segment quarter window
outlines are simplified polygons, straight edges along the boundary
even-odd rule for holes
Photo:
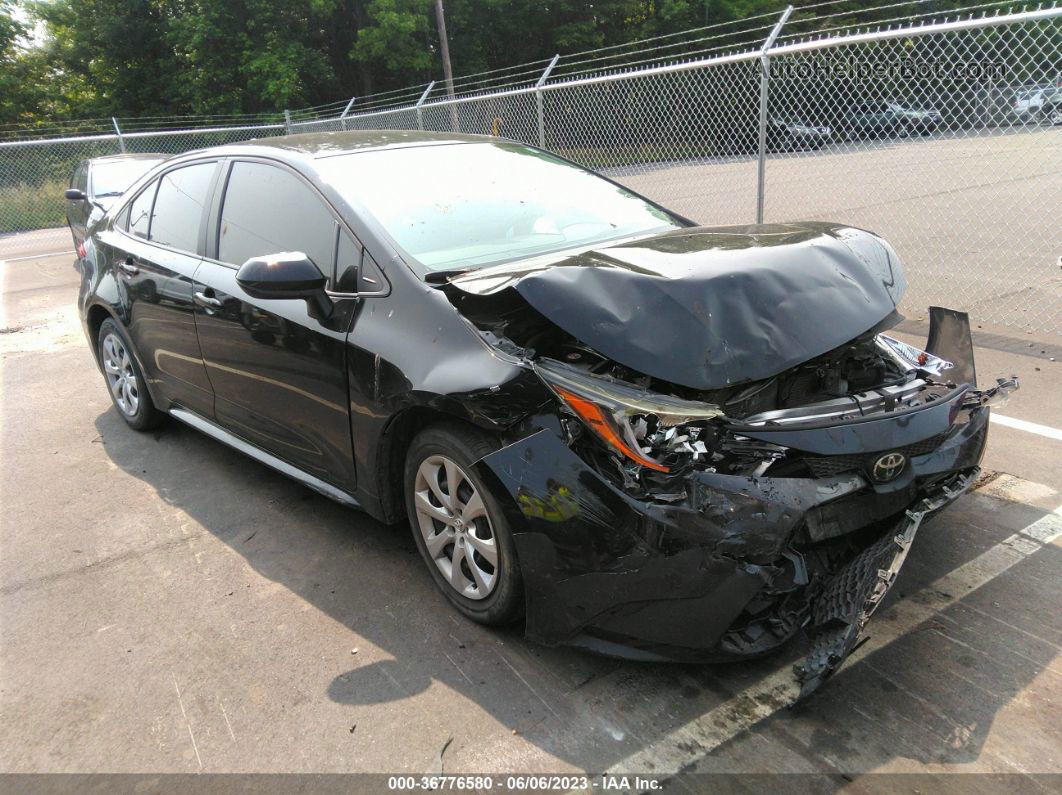
[[[215,163],[211,162],[179,168],[164,174],[161,178],[151,218],[150,239],[161,244],[185,251],[194,252],[198,250],[199,233]]]
[[[233,166],[226,191],[220,222],[218,260],[240,266],[250,258],[282,252],[298,251],[307,255],[324,275],[332,276],[336,240],[336,222],[320,198],[301,180],[287,171],[267,164],[237,161]]]
[[[334,289],[339,292],[352,293],[358,291],[358,268],[361,257],[361,247],[347,234],[341,231],[339,235],[336,263],[336,275],[334,281]]]
[[[135,236],[147,239],[152,205],[158,185],[157,181],[152,183],[137,196],[130,205],[128,213],[128,231]]]

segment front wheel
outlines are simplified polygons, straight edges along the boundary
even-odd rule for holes
[[[473,469],[474,462],[497,449],[497,444],[488,436],[472,428],[454,423],[432,427],[420,433],[413,441],[407,455],[404,480],[407,512],[416,544],[435,583],[453,605],[468,618],[485,625],[502,625],[520,618],[523,612],[523,584],[510,529],[499,504]]]
[[[108,318],[101,326],[98,336],[98,349],[99,359],[112,401],[119,414],[128,425],[137,430],[147,430],[158,425],[165,416],[154,405],[145,385],[145,380],[133,354],[129,341],[117,323]]]

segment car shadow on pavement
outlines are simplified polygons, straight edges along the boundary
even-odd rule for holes
[[[447,756],[451,766],[480,771],[497,767],[496,750],[519,739],[570,765],[597,772],[619,763],[799,658],[799,642],[782,655],[743,664],[708,666],[627,663],[565,648],[546,648],[523,640],[519,626],[491,630],[458,615],[434,588],[407,527],[388,527],[329,500],[175,421],[148,435],[131,432],[111,409],[94,420],[108,457],[120,469],[143,482],[243,558],[256,573],[285,588],[362,638],[367,650],[334,676],[323,697],[354,707],[413,699],[439,682],[482,709],[507,730],[495,738],[462,738],[466,705],[453,706],[448,718],[456,746]],[[1054,661],[1062,641],[1062,618],[1040,607],[1057,603],[1057,577],[1062,568],[1062,549],[1048,545],[938,614],[936,618],[842,672],[817,695],[793,711],[781,710],[757,726],[751,734],[778,740],[804,772],[855,773],[893,767],[900,758],[939,765],[977,762],[995,720]],[[970,494],[921,531],[891,600],[917,592],[1045,513],[1026,505],[995,505],[991,516],[979,502],[990,498]],[[723,744],[697,765],[707,771],[788,769],[795,761],[750,750],[746,733]],[[525,753],[523,758],[542,761],[542,754]],[[1048,719],[1046,706],[1036,719]]]

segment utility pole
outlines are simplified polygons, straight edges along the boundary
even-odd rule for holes
[[[444,13],[443,0],[435,0],[435,9],[441,56],[448,97],[450,101],[450,112],[453,132],[459,131],[456,108],[453,102],[455,96],[452,70],[449,52],[449,46]]]

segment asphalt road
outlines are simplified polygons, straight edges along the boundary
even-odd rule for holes
[[[820,694],[794,711],[783,708],[786,682],[799,649],[752,664],[720,666],[630,664],[525,642],[517,628],[489,631],[460,618],[434,590],[407,528],[388,528],[317,495],[178,423],[145,435],[130,431],[115,414],[73,313],[76,278],[69,256],[0,263],[3,292],[0,347],[0,772],[510,772],[612,771],[666,777],[676,771],[805,773],[826,788],[882,789],[882,773],[1009,774],[1007,789],[1042,793],[1059,783],[1045,774],[1062,774],[1062,615],[1058,585],[1062,571],[1062,441],[995,422],[985,466],[997,474],[922,529],[890,600],[871,623],[871,639]],[[1048,338],[979,336],[978,363],[981,376],[1019,373],[1025,386],[1001,415],[1062,429],[1062,366]],[[952,788],[993,790],[988,779],[964,778]],[[669,784],[676,791],[700,789],[695,779],[680,776]]]
[[[1062,125],[1031,130],[1020,128],[835,145],[821,151],[770,155],[765,168],[765,220],[771,222],[810,220],[840,222],[879,233],[894,246],[903,261],[909,284],[903,309],[913,315],[934,304],[965,310],[986,322],[1035,333],[1049,332],[1062,341]],[[618,180],[703,224],[718,225],[755,222],[757,165],[753,158],[726,158],[620,169],[613,172]]]

